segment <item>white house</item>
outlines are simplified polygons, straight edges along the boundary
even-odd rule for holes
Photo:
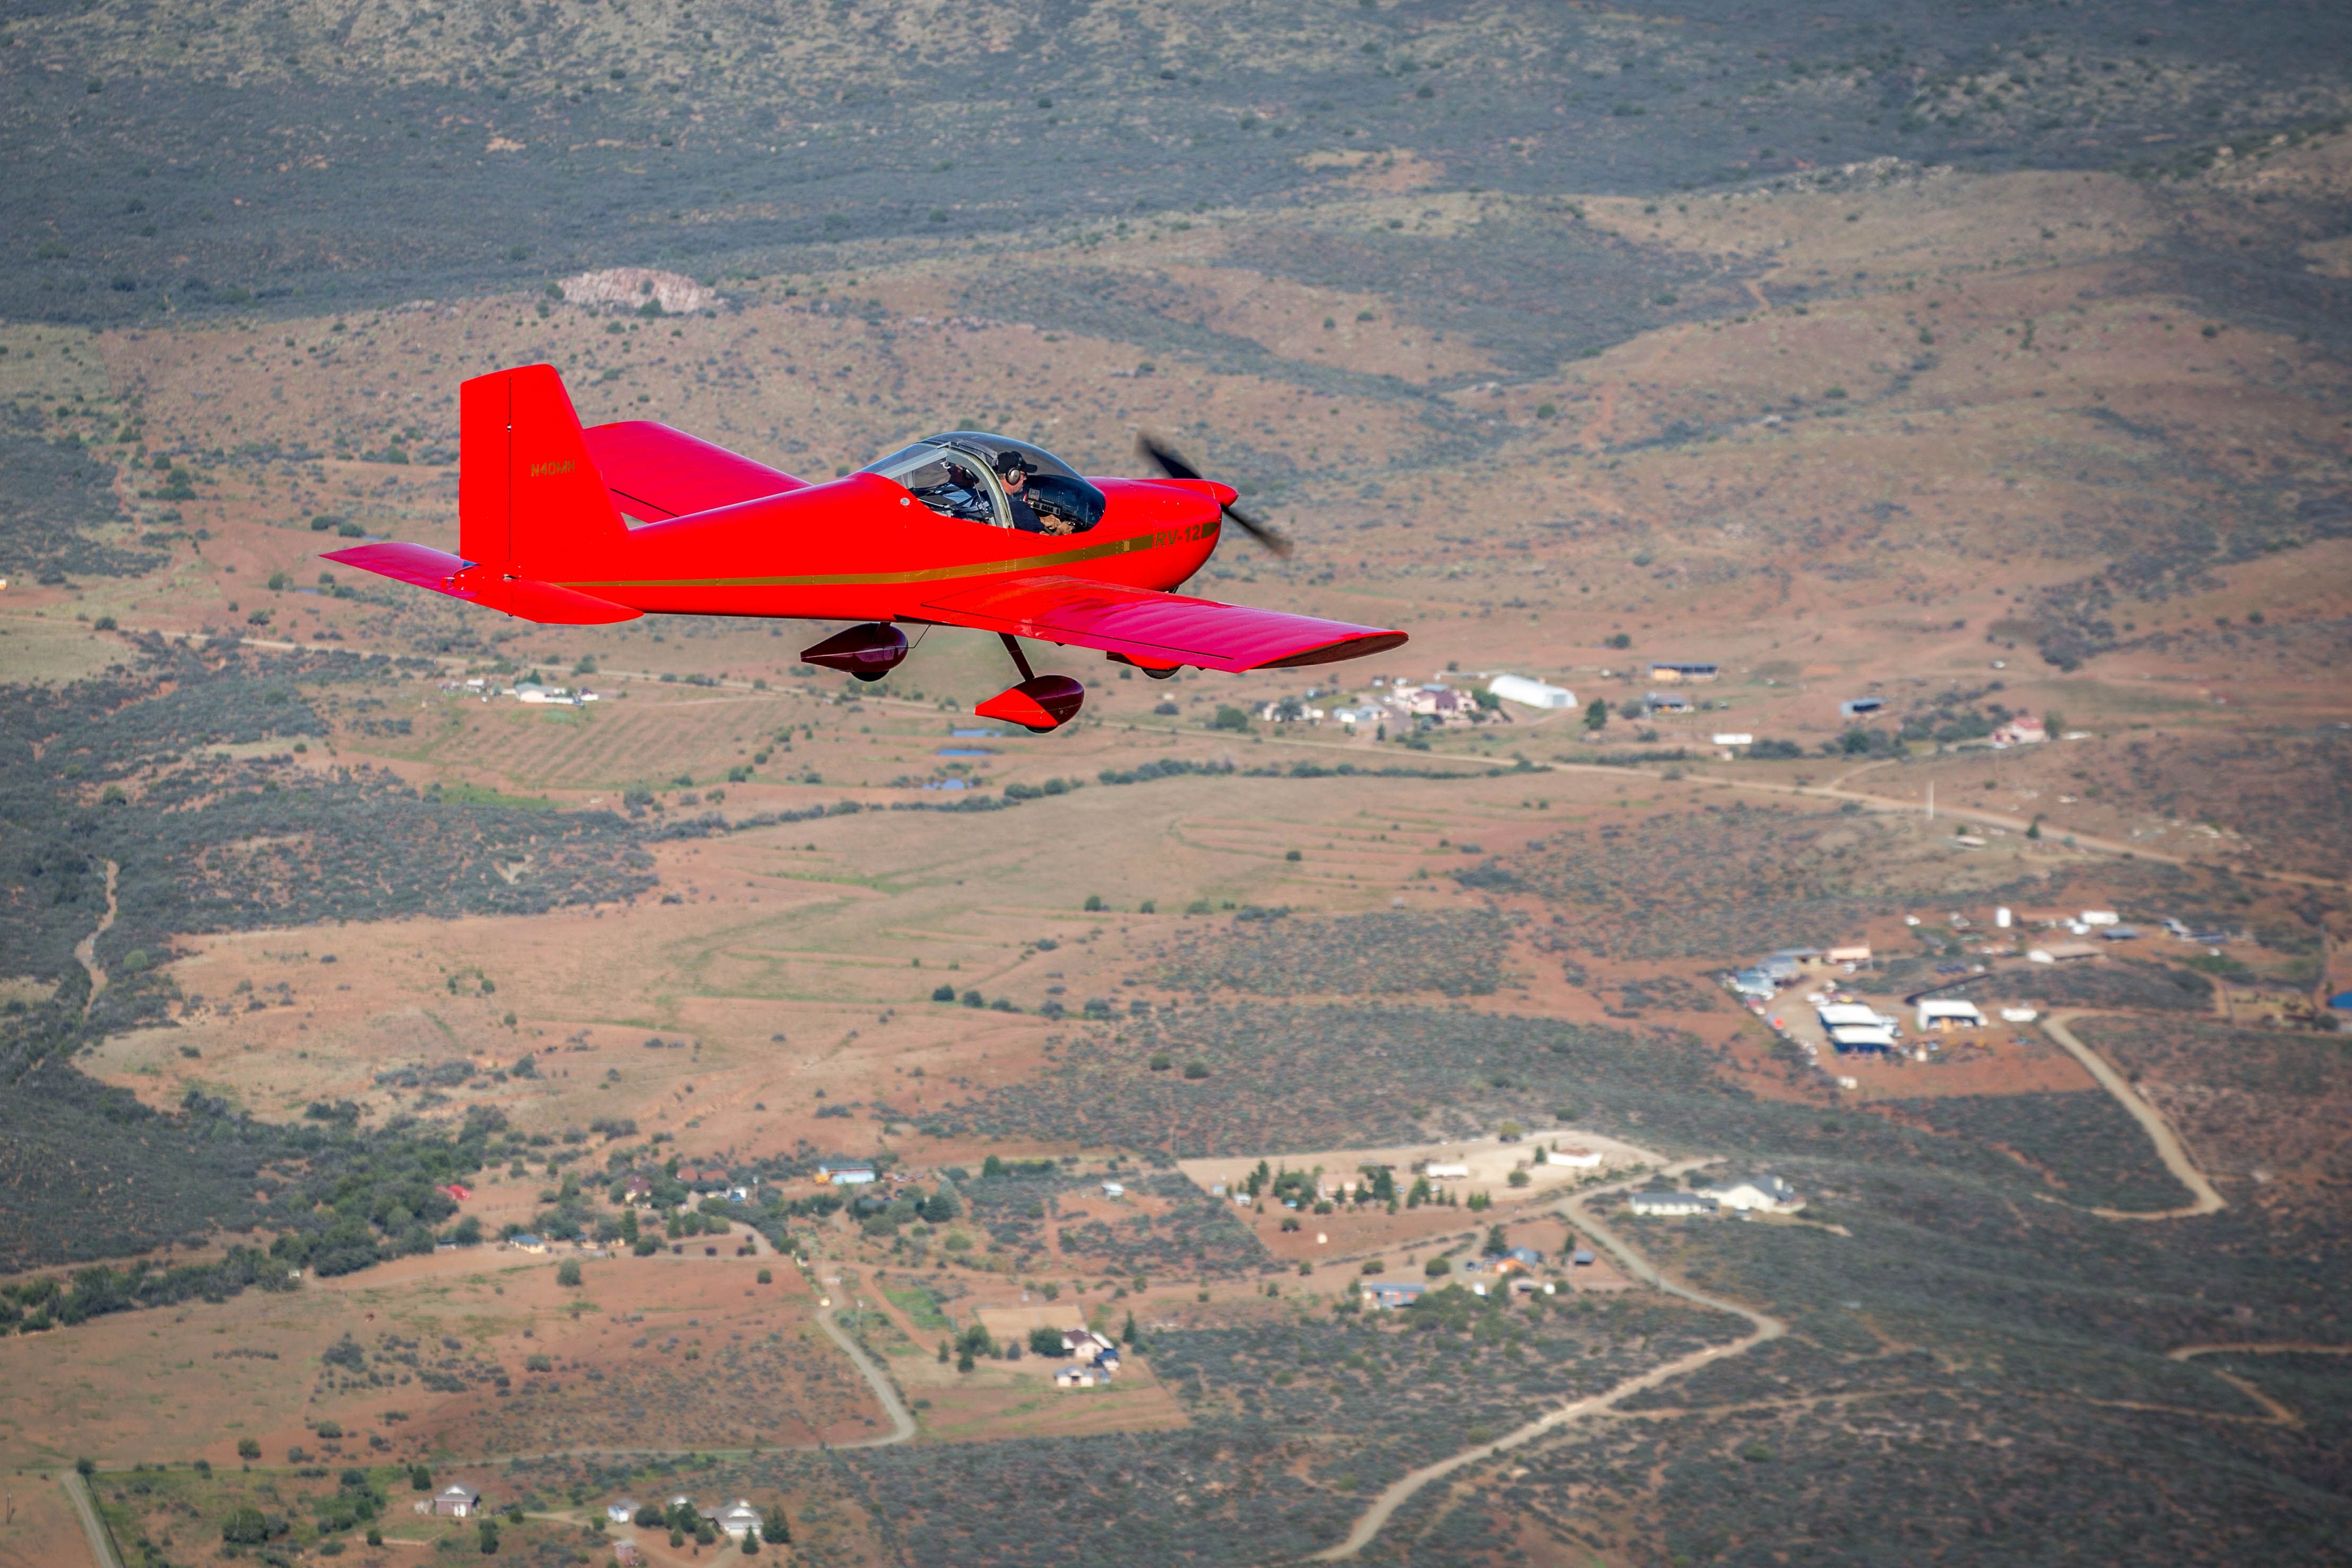
[[[835,1185],[871,1185],[877,1179],[876,1173],[871,1167],[863,1166],[832,1166],[820,1165],[815,1174],[815,1179],[820,1183],[829,1183]]]
[[[1496,697],[1527,706],[1541,709],[1568,709],[1576,706],[1573,691],[1507,674],[1495,677],[1488,685],[1488,691]]]
[[[1635,1215],[1662,1216],[1687,1216],[1717,1212],[1719,1206],[1717,1199],[1710,1196],[1679,1190],[1655,1190],[1633,1193],[1628,1199],[1628,1206]]]
[[[605,1512],[608,1521],[615,1523],[630,1523],[634,1519],[637,1505],[632,1500],[624,1498],[608,1504]]]
[[[1055,1385],[1062,1388],[1093,1387],[1108,1384],[1109,1374],[1097,1370],[1093,1364],[1072,1364],[1058,1370],[1055,1375]]]
[[[1920,1032],[1941,1032],[1958,1029],[1979,1029],[1986,1027],[1986,1020],[1977,1005],[1971,1001],[1929,998],[1921,1000],[1917,1007],[1917,1028]]]
[[[434,1495],[433,1512],[438,1516],[464,1519],[469,1517],[478,1511],[480,1504],[480,1493],[460,1483],[451,1483]]]
[[[2042,720],[2025,714],[2021,714],[1993,730],[1990,738],[1990,745],[1997,748],[2046,742],[2048,736]]]
[[[1825,1030],[1842,1027],[1891,1028],[1895,1020],[1881,1014],[1869,1006],[1854,1003],[1829,1003],[1816,1009],[1817,1016]]]
[[[1124,1197],[1125,1191],[1123,1185],[1116,1182],[1105,1182],[1100,1184],[1103,1195],[1108,1198],[1120,1198]]]
[[[762,1520],[759,1511],[741,1499],[719,1511],[714,1521],[718,1529],[739,1543],[751,1532],[761,1527]]]
[[[1424,1166],[1424,1175],[1432,1180],[1466,1180],[1470,1174],[1467,1165],[1462,1163],[1431,1162]]]
[[[1828,1031],[1831,1041],[1839,1053],[1881,1053],[1893,1051],[1896,1046],[1893,1031],[1882,1026],[1848,1024],[1832,1027]]]
[[[1745,1212],[1788,1212],[1803,1207],[1803,1201],[1793,1187],[1784,1180],[1775,1176],[1759,1174],[1707,1188],[1707,1193],[1724,1207]]]

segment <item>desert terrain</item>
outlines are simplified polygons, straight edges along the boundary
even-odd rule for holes
[[[822,1564],[1513,1561],[1627,1568],[1786,1560],[2337,1562],[2346,1386],[2343,1009],[2352,833],[2352,497],[2341,24],[2319,15],[2044,18],[2030,35],[1911,6],[1853,23],[1410,6],[929,11],[630,4],[541,18],[438,6],[40,10],[0,28],[20,185],[0,260],[0,1459],[13,1478],[0,1563],[414,1561],[425,1551],[677,1565],[747,1554],[698,1511],[748,1501],[770,1552]],[[972,716],[1012,675],[994,637],[934,626],[887,680],[865,685],[802,659],[835,626],[662,615],[594,628],[514,621],[320,559],[364,538],[457,545],[458,381],[530,361],[557,366],[585,423],[654,418],[817,481],[947,429],[999,430],[1113,476],[1158,432],[1296,543],[1279,558],[1232,532],[1188,592],[1406,631],[1406,646],[1357,664],[1151,680],[1078,648],[1030,643],[1035,667],[1086,683],[1081,716],[1046,736]],[[1842,1055],[1815,1014],[1842,998],[1896,1021],[1897,1049]],[[1497,698],[1505,674],[1572,692],[1554,708]],[[1930,998],[1977,1005],[1983,1028],[1932,1031]],[[1774,1176],[1792,1200],[1738,1208],[1738,1181]]]

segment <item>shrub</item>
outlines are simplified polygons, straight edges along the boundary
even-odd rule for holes
[[[1210,1070],[1206,1062],[1199,1060],[1194,1060],[1186,1064],[1182,1075],[1187,1080],[1204,1080],[1210,1076]]]
[[[222,1527],[222,1540],[226,1543],[237,1545],[264,1545],[269,1538],[268,1520],[258,1508],[248,1504],[236,1507],[226,1517]]]
[[[583,1281],[580,1262],[576,1260],[566,1260],[558,1265],[557,1281],[561,1287],[579,1287]]]

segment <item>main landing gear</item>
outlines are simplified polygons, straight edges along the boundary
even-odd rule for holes
[[[1014,723],[1035,733],[1047,733],[1060,727],[1076,715],[1084,702],[1085,689],[1079,682],[1062,675],[1035,675],[1013,635],[1000,632],[1000,637],[1024,680],[978,706],[973,710],[979,716]]]

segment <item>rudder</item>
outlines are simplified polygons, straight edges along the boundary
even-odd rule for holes
[[[461,382],[459,481],[460,552],[467,559],[519,577],[559,580],[586,562],[602,558],[626,538],[626,529],[590,455],[581,423],[556,368],[541,363],[497,371]]]

